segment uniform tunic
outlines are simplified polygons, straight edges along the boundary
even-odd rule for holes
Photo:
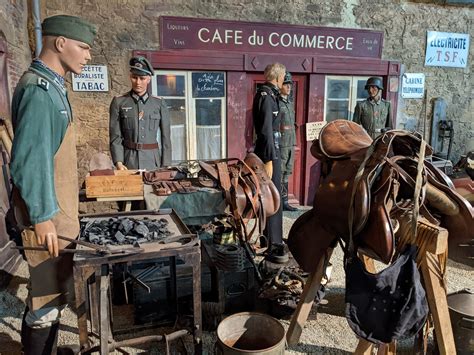
[[[272,180],[279,192],[281,193],[281,161],[279,145],[280,143],[280,130],[279,132],[280,121],[278,116],[279,110],[278,96],[279,92],[278,88],[269,83],[265,83],[258,90],[254,98],[253,105],[253,120],[256,138],[254,153],[265,163],[272,161],[273,169]],[[279,210],[272,216],[267,218],[266,227],[263,233],[269,238],[269,242],[275,244],[281,244],[283,232],[282,225],[282,204],[280,204]]]
[[[166,166],[171,164],[171,154],[170,123],[169,112],[163,100],[159,98],[146,94],[141,97],[131,91],[121,96],[114,97],[110,106],[110,148],[112,157],[114,163],[121,162],[129,169],[142,169],[153,170],[161,166]],[[136,143],[151,144],[158,143],[158,149],[131,149],[126,146],[126,142]]]
[[[380,135],[381,129],[388,128],[392,129],[391,107],[389,102],[382,99],[376,102],[376,101],[369,98],[367,100],[357,103],[353,117],[353,121],[363,126],[364,128],[373,139]]]
[[[11,170],[14,189],[12,204],[17,222],[22,231],[23,246],[39,247],[36,236],[32,225],[49,220],[54,224],[57,234],[71,238],[77,238],[79,231],[78,208],[78,183],[76,145],[71,110],[64,87],[58,80],[58,76],[38,62],[34,62],[28,72],[24,74],[15,90],[12,103],[12,115],[15,135],[12,150]],[[52,259],[47,252],[25,251],[30,273],[28,303],[30,313],[44,308],[50,310],[68,303],[73,294],[72,281],[72,254],[61,255]],[[59,248],[63,249],[70,244],[59,239]],[[52,312],[57,316],[60,312]]]
[[[280,147],[282,166],[282,180],[284,183],[288,182],[288,177],[292,174],[294,163],[294,151],[296,144],[295,115],[294,106],[292,102],[282,96],[279,96],[279,106],[280,110],[279,114],[280,118],[280,126],[281,136]]]

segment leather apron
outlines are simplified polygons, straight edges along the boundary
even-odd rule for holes
[[[73,254],[65,254],[55,258],[51,258],[48,252],[24,251],[29,267],[30,276],[29,287],[29,306],[32,311],[45,307],[53,307],[67,304],[73,299],[74,295],[72,262]],[[52,219],[58,235],[76,239],[79,233],[78,209],[79,205],[78,196],[78,179],[75,135],[73,126],[70,122],[62,142],[54,157],[54,185],[59,211]],[[22,231],[23,246],[39,246],[31,223],[21,223],[29,220],[24,218],[26,209],[23,200],[23,207],[19,205],[20,211],[15,208],[15,214],[19,225],[30,226]],[[59,250],[66,248],[73,248],[73,244],[59,239]]]

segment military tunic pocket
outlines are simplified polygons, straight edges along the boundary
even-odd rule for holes
[[[150,115],[150,119],[149,130],[152,131],[157,131],[159,127],[160,117],[160,115],[156,113]]]
[[[123,129],[125,129],[129,130],[133,128],[133,120],[134,118],[130,112],[128,112],[122,111],[120,114],[120,124]]]

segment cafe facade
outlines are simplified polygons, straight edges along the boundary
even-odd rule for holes
[[[174,162],[197,159],[215,159],[229,157],[243,158],[247,152],[252,150],[254,135],[252,121],[252,102],[258,85],[264,82],[263,73],[265,66],[274,62],[283,63],[292,76],[294,82],[292,98],[295,105],[297,138],[294,172],[289,183],[290,199],[303,205],[310,205],[319,176],[319,165],[310,153],[311,144],[322,124],[337,119],[351,119],[356,103],[366,98],[365,83],[369,76],[379,76],[383,78],[385,89],[382,96],[392,103],[393,117],[396,117],[400,69],[399,61],[382,60],[383,35],[381,31],[229,21],[163,16],[160,20],[160,50],[136,50],[133,54],[147,57],[156,70],[152,83],[152,92],[166,100],[172,121],[173,157]]]

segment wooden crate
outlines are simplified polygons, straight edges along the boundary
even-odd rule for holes
[[[86,196],[89,198],[112,197],[120,197],[143,196],[143,180],[141,175],[135,170],[114,170],[115,175],[93,176],[86,176],[85,182],[86,190]]]

